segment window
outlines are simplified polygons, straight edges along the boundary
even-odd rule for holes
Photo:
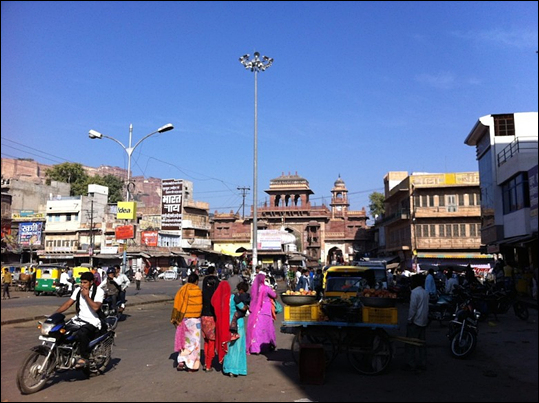
[[[439,237],[445,237],[445,226],[443,225],[439,225],[439,229],[438,227],[439,233]]]
[[[471,224],[470,223],[469,228],[470,237],[476,237],[477,235],[476,228],[476,224]]]
[[[514,114],[505,114],[503,115],[494,115],[495,136],[515,136]]]
[[[436,236],[436,232],[435,227],[437,227],[433,224],[431,224],[430,227],[430,235],[431,237],[435,237]]]
[[[428,203],[427,205],[427,195],[422,195],[421,198],[421,207],[427,207]]]
[[[418,225],[416,225],[415,227],[416,232],[416,236],[418,237],[422,237],[422,226]]]
[[[434,199],[434,195],[430,195],[428,196],[429,198],[429,207],[433,207],[435,206]]]
[[[72,215],[70,214],[66,214],[66,222],[68,222],[72,220]]]
[[[466,224],[460,224],[460,236],[462,237],[466,237]]]
[[[455,212],[457,211],[456,196],[454,195],[448,195],[447,198],[447,211],[450,212]]]
[[[502,185],[503,210],[504,214],[507,214],[530,206],[529,199],[530,201],[528,179],[526,172],[521,172],[511,179]]]
[[[459,237],[459,225],[457,224],[453,224],[453,237]]]
[[[447,237],[451,237],[452,235],[451,226],[452,225],[448,224],[446,226],[446,235]]]
[[[439,195],[438,198],[439,202],[439,206],[442,207],[446,206],[445,205],[445,196],[443,195]]]
[[[429,225],[423,225],[423,236],[425,237],[429,237]]]
[[[458,197],[459,201],[458,204],[459,206],[463,206],[465,205],[464,200],[464,194],[459,194]]]

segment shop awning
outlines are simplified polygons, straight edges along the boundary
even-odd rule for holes
[[[489,254],[473,253],[454,253],[449,252],[445,253],[418,253],[417,256],[418,258],[435,259],[492,259],[495,257]]]

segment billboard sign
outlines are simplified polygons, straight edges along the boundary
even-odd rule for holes
[[[135,220],[136,216],[136,202],[118,202],[117,215],[117,219]]]
[[[40,246],[42,237],[42,230],[43,222],[24,222],[19,224],[19,244],[25,246]]]
[[[142,232],[141,233],[141,243],[142,245],[151,246],[158,246],[158,231],[144,231]]]
[[[134,225],[125,225],[123,226],[119,226],[115,228],[115,233],[117,241],[118,240],[127,239],[131,239],[135,238],[135,230]]]
[[[182,214],[183,179],[166,179],[162,181],[162,203],[161,226],[161,230],[176,231],[181,231]]]

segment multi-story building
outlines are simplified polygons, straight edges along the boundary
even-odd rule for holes
[[[490,268],[492,256],[481,253],[480,222],[481,224],[479,176],[478,172],[446,173],[435,174],[427,173],[413,173],[409,176],[407,172],[390,172],[384,177],[385,195],[385,215],[377,224],[382,227],[385,241],[385,254],[390,255],[397,255],[407,268],[413,271],[432,265],[464,265],[471,263],[477,270]]]
[[[467,145],[476,147],[476,154],[479,168],[481,195],[482,242],[490,253],[500,253],[505,259],[515,263],[522,268],[530,266],[537,267],[538,225],[538,112],[527,112],[526,113],[494,114],[480,117],[464,141]]]
[[[44,248],[38,251],[39,259],[45,261],[71,261],[75,264],[86,263],[90,262],[95,254],[100,251],[103,241],[103,231],[96,229],[98,223],[102,225],[105,221],[105,213],[108,195],[108,188],[103,186],[93,184],[88,186],[88,195],[69,197],[58,197],[47,200]]]
[[[309,186],[309,182],[297,174],[284,174],[271,180],[269,188],[266,192],[270,200],[257,209],[258,221],[258,255],[262,264],[278,267],[285,263],[300,260],[305,261],[307,266],[315,267],[340,261],[352,261],[356,254],[370,250],[372,241],[366,224],[367,216],[365,210],[355,211],[349,210],[348,191],[343,180],[339,177],[333,185],[331,202],[329,208],[325,205],[315,206],[311,204],[310,197],[313,193]],[[212,225],[212,238],[215,250],[232,256],[252,251],[252,208],[251,215],[243,218],[233,213],[214,213]]]

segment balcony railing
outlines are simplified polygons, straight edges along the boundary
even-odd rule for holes
[[[509,159],[521,152],[526,152],[528,153],[533,152],[537,155],[538,143],[536,137],[523,137],[525,136],[517,138],[505,147],[502,151],[498,153],[497,158],[498,166],[503,165]]]

